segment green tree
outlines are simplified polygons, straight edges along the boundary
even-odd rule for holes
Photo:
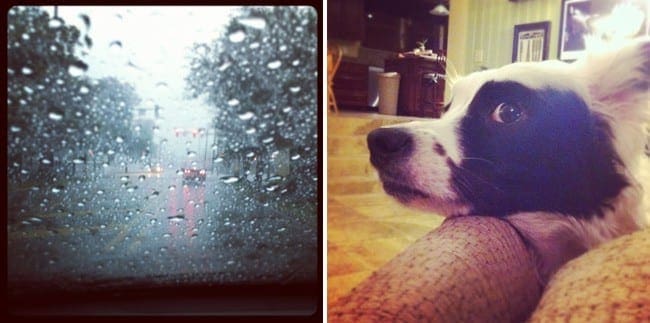
[[[9,178],[14,182],[35,179],[42,179],[44,175],[62,172],[60,166],[85,162],[88,151],[104,152],[115,141],[118,134],[124,134],[125,148],[132,148],[128,138],[132,109],[139,101],[133,88],[114,79],[93,80],[84,75],[88,67],[74,52],[79,45],[80,33],[75,27],[66,25],[62,19],[50,17],[48,13],[37,7],[12,7],[8,13],[8,78],[8,140]],[[87,36],[85,44],[91,44]]]
[[[195,44],[190,73],[187,80],[189,94],[195,97],[206,96],[209,103],[215,107],[214,127],[220,140],[217,146],[224,150],[246,152],[242,158],[255,158],[262,172],[269,167],[278,151],[289,149],[291,153],[292,180],[299,182],[291,184],[302,188],[298,193],[310,197],[315,197],[317,165],[317,34],[316,11],[309,7],[246,7],[233,17],[225,29],[225,33],[211,44]],[[254,157],[250,151],[259,151]]]

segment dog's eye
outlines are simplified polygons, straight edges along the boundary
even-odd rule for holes
[[[501,123],[506,123],[506,124],[515,122],[521,119],[525,114],[524,109],[517,105],[510,104],[506,103],[500,103],[493,112],[491,116],[492,120]]]

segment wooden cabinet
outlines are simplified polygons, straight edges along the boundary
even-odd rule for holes
[[[397,115],[440,118],[444,104],[444,98],[445,82],[443,77],[445,74],[445,63],[443,59],[436,60],[419,57],[408,57],[404,58],[399,58],[389,59],[385,61],[385,72],[396,72],[400,74],[400,80]]]
[[[358,109],[359,108],[368,109],[368,65],[342,61],[334,78],[333,87],[337,103],[342,108],[350,107]]]

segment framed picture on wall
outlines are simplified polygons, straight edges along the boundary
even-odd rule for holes
[[[512,62],[527,62],[540,61],[548,59],[548,45],[549,39],[550,21],[549,21],[515,25],[514,30],[513,45],[512,58]]]
[[[614,42],[649,34],[650,28],[649,18],[650,2],[641,0],[562,0],[560,30],[558,50],[558,59],[565,61],[573,61],[580,57],[588,47],[611,46]]]

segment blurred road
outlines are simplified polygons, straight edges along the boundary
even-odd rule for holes
[[[166,169],[162,174],[144,173],[114,173],[92,180],[71,181],[58,186],[49,184],[45,187],[10,190],[8,226],[8,274],[10,286],[20,286],[21,282],[49,281],[58,279],[82,283],[110,280],[164,280],[170,277],[185,277],[189,281],[214,284],[235,283],[295,282],[315,279],[317,272],[317,206],[306,204],[280,206],[249,194],[243,194],[246,182],[225,183],[209,172],[206,182],[185,185],[176,170]]]

